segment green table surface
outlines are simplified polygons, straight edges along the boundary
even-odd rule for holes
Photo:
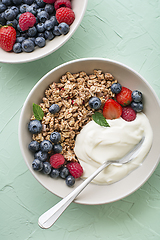
[[[147,182],[138,190],[126,198],[110,204],[90,206],[73,203],[70,206],[50,229],[44,230],[39,227],[37,221],[40,215],[60,200],[60,198],[49,192],[37,182],[28,169],[23,159],[20,149],[18,139],[18,126],[20,114],[23,104],[28,94],[32,88],[42,76],[55,67],[63,63],[74,59],[86,57],[104,57],[124,63],[138,72],[148,81],[160,98],[160,0],[89,0],[85,15],[79,27],[69,41],[58,50],[45,58],[30,63],[18,64],[8,64],[0,63],[0,178],[0,240],[41,240],[45,239],[74,240],[79,240],[83,239],[92,240],[99,240],[103,239],[114,240],[156,240],[160,239],[160,166],[158,166],[153,174]]]

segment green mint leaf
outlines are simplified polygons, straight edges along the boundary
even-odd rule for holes
[[[33,111],[34,115],[37,120],[42,120],[42,119],[44,115],[44,113],[41,107],[38,105],[34,103],[33,104]]]
[[[92,117],[95,122],[101,126],[108,127],[110,127],[108,123],[102,113],[98,112],[95,112],[92,116]]]

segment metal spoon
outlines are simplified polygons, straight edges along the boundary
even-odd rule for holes
[[[106,167],[113,163],[117,163],[124,164],[129,162],[135,158],[136,157],[137,157],[140,151],[140,148],[143,142],[145,137],[143,137],[139,143],[131,150],[129,154],[119,160],[113,161],[107,161],[102,164],[94,173],[83,182],[74,190],[68,195],[58,203],[54,206],[39,217],[38,223],[41,228],[45,228],[46,229],[52,226],[61,215],[64,211],[70,204],[80,193],[101,171]]]

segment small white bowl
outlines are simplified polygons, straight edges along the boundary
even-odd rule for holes
[[[53,40],[49,41],[47,41],[46,46],[42,48],[36,48],[33,52],[29,53],[22,52],[22,53],[17,54],[13,52],[7,52],[3,50],[0,47],[0,62],[5,63],[20,63],[29,62],[40,59],[52,53],[58,49],[68,41],[77,29],[79,26],[82,20],[86,10],[88,0],[73,0],[72,3],[72,8],[75,14],[75,19],[73,23],[71,24],[69,33],[68,34],[55,37]]]
[[[73,73],[84,71],[89,74],[93,73],[93,69],[100,69],[104,72],[110,72],[122,85],[131,89],[132,90],[138,89],[143,93],[144,99],[144,111],[149,120],[153,130],[153,143],[150,151],[142,165],[120,181],[110,185],[98,185],[90,183],[77,198],[75,202],[82,204],[90,204],[88,205],[103,204],[113,202],[121,199],[131,194],[143,185],[153,173],[159,162],[160,150],[159,144],[160,126],[159,122],[160,116],[160,103],[158,98],[153,90],[146,80],[133,70],[123,64],[110,60],[99,58],[89,58],[87,59],[79,59],[61,65],[52,70],[39,80],[39,81],[30,92],[25,102],[21,113],[19,125],[19,142],[23,157],[29,169],[35,178],[47,189],[51,192],[60,197],[63,198],[74,189],[73,188],[69,188],[62,179],[55,180],[38,172],[33,171],[32,166],[33,156],[28,149],[28,145],[31,140],[31,135],[28,130],[27,127],[29,120],[32,114],[32,104],[35,103],[39,104],[44,94],[44,90],[54,81],[58,81],[62,75],[69,71]],[[76,181],[75,188],[83,181],[80,179]]]

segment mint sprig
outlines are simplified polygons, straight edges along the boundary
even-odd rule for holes
[[[99,112],[95,112],[92,116],[92,118],[98,125],[106,127],[110,127],[110,126],[106,120],[106,119],[103,115],[103,114]]]
[[[38,120],[42,120],[42,119],[44,115],[44,113],[41,107],[38,105],[34,103],[33,104],[33,111],[34,117]]]

